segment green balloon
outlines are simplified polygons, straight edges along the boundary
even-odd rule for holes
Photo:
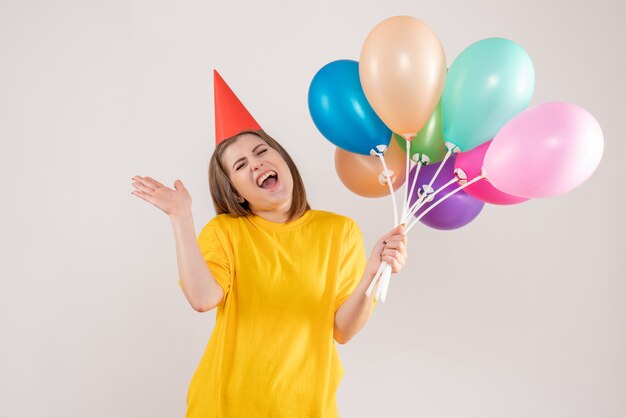
[[[431,164],[441,161],[445,157],[447,150],[444,142],[442,120],[442,108],[440,100],[437,106],[426,123],[423,127],[410,142],[410,156],[412,160],[416,162],[420,161],[426,164]],[[394,132],[393,136],[401,147],[406,151],[406,142],[404,138]]]

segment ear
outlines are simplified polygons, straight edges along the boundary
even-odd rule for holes
[[[242,197],[238,195],[237,196],[237,201],[240,203],[244,203],[245,201],[246,200]]]

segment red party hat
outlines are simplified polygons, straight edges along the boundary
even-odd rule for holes
[[[215,137],[216,145],[225,140],[245,130],[258,130],[262,129],[256,121],[222,78],[216,70],[214,70],[214,92],[215,114]]]

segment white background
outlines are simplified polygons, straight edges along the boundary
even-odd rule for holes
[[[352,216],[361,227],[368,247],[392,225],[391,201],[360,198],[344,188],[334,173],[334,148],[315,128],[307,110],[307,88],[318,68],[335,59],[358,59],[364,38],[378,22],[398,14],[414,15],[427,23],[441,38],[449,65],[468,44],[489,37],[506,37],[525,47],[534,62],[537,80],[532,104],[565,100],[586,108],[597,118],[605,133],[605,154],[594,176],[567,195],[501,207],[488,205],[471,225],[448,233],[419,226],[409,236],[410,261],[391,283],[387,302],[379,305],[364,330],[340,350],[346,372],[337,397],[341,417],[513,418],[626,417],[626,278],[623,164],[625,149],[625,7],[619,0],[571,1],[320,1],[316,2],[138,1],[0,1],[0,177],[2,181],[0,248],[0,415],[4,417],[183,417],[187,388],[214,325],[214,311],[201,315],[190,308],[178,286],[174,240],[168,216],[130,193],[133,175],[151,176],[169,185],[179,177],[191,191],[197,232],[214,216],[208,191],[207,168],[214,141],[212,69],[216,67],[262,126],[285,146],[299,166],[313,207]]]

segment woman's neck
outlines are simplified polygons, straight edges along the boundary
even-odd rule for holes
[[[270,210],[252,210],[253,214],[262,218],[268,221],[276,223],[286,223],[289,218],[290,205],[285,208],[276,209]]]

